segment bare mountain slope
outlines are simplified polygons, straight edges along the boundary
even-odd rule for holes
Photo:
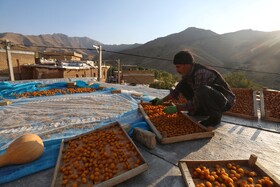
[[[83,55],[87,56],[87,54],[96,54],[96,50],[93,47],[93,45],[101,45],[108,50],[119,51],[133,47],[139,46],[141,44],[126,45],[128,44],[116,45],[106,45],[101,43],[101,42],[91,39],[87,37],[68,37],[67,35],[61,34],[47,34],[35,36],[36,35],[23,35],[15,33],[0,33],[0,40],[5,40],[7,39],[15,44],[21,44],[20,46],[24,48],[27,48],[23,46],[26,46],[30,49],[36,51],[50,51],[54,50],[61,51],[69,51],[74,50],[83,54]],[[56,48],[51,48],[54,47]],[[85,50],[88,49],[90,50]]]
[[[175,71],[171,61],[174,55],[180,50],[185,49],[191,50],[194,54],[196,61],[202,64],[213,66],[223,73],[234,71],[241,69],[247,69],[253,71],[246,72],[249,78],[267,87],[278,89],[280,89],[280,61],[280,31],[270,32],[264,32],[249,30],[244,30],[236,32],[219,35],[211,31],[195,28],[189,28],[184,31],[154,40],[133,49],[121,51],[125,53],[153,57],[157,57],[169,59],[170,61],[158,60],[147,58],[141,58],[133,56],[121,55],[115,55],[110,58],[120,58],[123,64],[136,64],[145,67],[159,69],[174,73]],[[265,72],[273,72],[270,74],[258,73],[258,71]]]
[[[138,44],[128,45],[107,45],[87,37],[69,37],[63,34],[42,35],[36,36],[24,35],[12,33],[0,33],[0,40],[7,39],[15,43],[27,46],[26,48],[38,51],[49,50],[62,50],[69,51],[69,48],[82,48],[74,50],[80,52],[85,55],[97,54],[91,45],[102,45],[104,50],[103,59],[120,59],[122,64],[133,64],[147,68],[158,69],[174,73],[176,72],[172,63],[173,56],[179,51],[184,49],[188,49],[193,52],[196,61],[202,64],[213,66],[223,73],[227,73],[241,69],[247,69],[252,71],[247,72],[249,78],[267,87],[280,89],[280,31],[269,32],[265,32],[249,30],[244,30],[220,35],[209,30],[191,27],[181,32],[158,38],[142,45]],[[61,49],[57,48],[50,48],[50,46],[61,47]],[[40,47],[27,47],[29,46],[42,46]],[[258,72],[272,72],[270,73],[260,73]],[[119,54],[113,52],[120,52]]]

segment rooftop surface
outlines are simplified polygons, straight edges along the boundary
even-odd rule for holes
[[[254,154],[258,157],[258,161],[279,180],[280,178],[280,163],[279,159],[280,151],[280,123],[268,122],[260,120],[248,120],[224,115],[222,119],[221,125],[214,129],[215,135],[211,138],[202,139],[169,144],[157,144],[156,148],[151,150],[134,141],[146,161],[148,165],[148,170],[116,186],[157,186],[159,187],[164,186],[168,187],[173,186],[178,187],[185,186],[185,184],[178,166],[178,161],[183,159],[186,160],[230,160],[249,159],[250,155]],[[2,185],[4,187],[33,187],[37,186],[44,187],[50,186],[54,172],[54,167],[36,173]],[[150,88],[143,86],[131,86],[102,83],[102,86],[111,87],[122,90],[122,94],[129,94],[133,92],[143,93],[152,97],[164,97],[169,92],[166,90],[159,90]],[[40,110],[40,106],[38,106],[37,110]],[[11,130],[10,135],[14,134]],[[123,106],[120,103],[120,108]]]

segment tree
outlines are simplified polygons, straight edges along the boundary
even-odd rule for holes
[[[256,89],[261,88],[261,85],[258,84],[248,79],[246,74],[244,73],[246,72],[233,72],[228,74],[224,77],[227,82],[228,82],[231,87],[236,88],[249,88]]]
[[[176,85],[174,84],[178,81],[178,77],[170,73],[164,71],[158,70],[154,70],[155,72],[155,79],[157,79],[157,81],[155,82],[150,84],[149,87],[150,87],[158,89],[170,89]]]

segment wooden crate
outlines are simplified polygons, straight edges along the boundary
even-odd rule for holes
[[[118,94],[122,93],[121,90],[111,90],[111,93],[114,94]]]
[[[76,86],[76,82],[67,82],[67,88],[75,88]]]
[[[258,112],[257,114],[258,106],[256,100],[256,93],[258,92],[251,89],[243,88],[232,88],[232,90],[236,96],[236,101],[232,108],[228,111],[224,112],[225,115],[228,115],[242,118],[249,119],[258,119]]]
[[[115,122],[97,129],[66,140],[62,140],[61,146],[52,181],[52,187],[65,186],[71,186],[74,184],[78,186],[93,186],[104,187],[113,186],[125,181],[147,170],[148,166],[142,155],[127,134],[123,129],[118,122]],[[68,178],[68,182],[64,184],[65,181],[64,177]]]
[[[6,106],[12,104],[12,101],[8,100],[3,100],[1,101],[0,102],[0,106]]]
[[[141,102],[138,106],[139,106],[139,110],[143,115],[146,121],[152,130],[155,134],[159,142],[163,144],[166,144],[178,142],[205,138],[210,138],[214,136],[214,133],[211,128],[207,128],[192,120],[189,116],[184,114],[180,112],[174,114],[173,113],[171,118],[167,117],[168,116],[167,114],[163,114],[157,117],[161,118],[162,122],[161,124],[156,124],[154,120],[150,118],[148,113],[146,113],[145,108],[144,110],[143,105],[148,105],[153,106],[149,103],[145,103]],[[174,133],[177,133],[176,134],[169,136],[166,132],[159,128],[163,127],[163,125],[162,123],[166,124],[171,127],[171,126],[175,126]],[[178,123],[179,121],[180,119],[182,123]],[[174,124],[176,123],[176,120],[178,124]]]
[[[276,90],[268,89],[264,88],[260,93],[261,107],[261,119],[268,121],[276,122],[280,122],[280,112],[279,114],[280,108],[280,91]]]
[[[210,183],[211,177],[205,178],[205,173],[214,172],[219,176],[218,171],[216,166],[219,165],[221,172],[221,168],[224,168],[224,171],[229,175],[234,172],[229,170],[235,170],[236,173],[240,174],[239,170],[232,167],[231,169],[227,168],[229,163],[236,166],[238,165],[242,168],[244,172],[243,177],[242,175],[234,180],[234,186],[239,186],[236,184],[245,180],[249,183],[247,179],[251,176],[255,183],[260,179],[264,177],[269,177],[272,182],[274,187],[279,187],[280,185],[279,179],[275,178],[277,177],[271,173],[266,169],[257,161],[257,157],[255,155],[251,155],[249,159],[245,160],[227,160],[205,161],[207,160],[202,161],[180,160],[178,164],[183,178],[187,187],[194,187],[202,182],[206,185],[207,180]],[[197,170],[195,175],[196,168],[199,168],[204,171],[203,174],[197,172]],[[201,169],[203,166],[210,170],[208,171]],[[211,181],[212,186],[215,186],[214,181]],[[200,178],[199,175],[204,175],[204,177]],[[222,180],[215,178],[215,181]],[[255,172],[256,176],[252,176],[255,174],[251,172]],[[229,181],[230,179],[226,180]]]
[[[100,86],[96,89],[99,90],[103,90],[107,88],[108,87],[102,86]]]

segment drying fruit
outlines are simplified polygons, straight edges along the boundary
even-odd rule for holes
[[[224,164],[224,167],[219,165],[217,165],[214,167],[209,167],[209,168],[204,165],[199,165],[194,168],[192,174],[193,179],[196,179],[195,182],[196,187],[200,187],[204,186],[206,187],[217,186],[221,187],[222,186],[228,187],[228,186],[232,187],[236,186],[241,187],[272,187],[274,184],[270,177],[266,176],[262,177],[258,175],[256,171],[250,170],[246,170],[239,165],[237,165],[233,162],[229,162]]]
[[[156,128],[162,135],[164,137],[171,137],[189,134],[201,132],[205,132],[205,130],[194,122],[189,119],[183,114],[179,112],[172,114],[166,114],[163,110],[166,106],[162,105],[158,105],[154,106],[149,103],[141,103],[141,105],[146,113],[150,120]]]
[[[74,184],[79,186],[85,184],[89,184],[93,185],[101,183],[106,180],[110,179],[140,165],[144,162],[142,158],[135,147],[127,137],[124,131],[118,125],[113,125],[106,128],[96,130],[90,133],[78,137],[65,142],[64,145],[61,158],[58,178],[61,179],[61,183],[65,186],[70,186]]]

